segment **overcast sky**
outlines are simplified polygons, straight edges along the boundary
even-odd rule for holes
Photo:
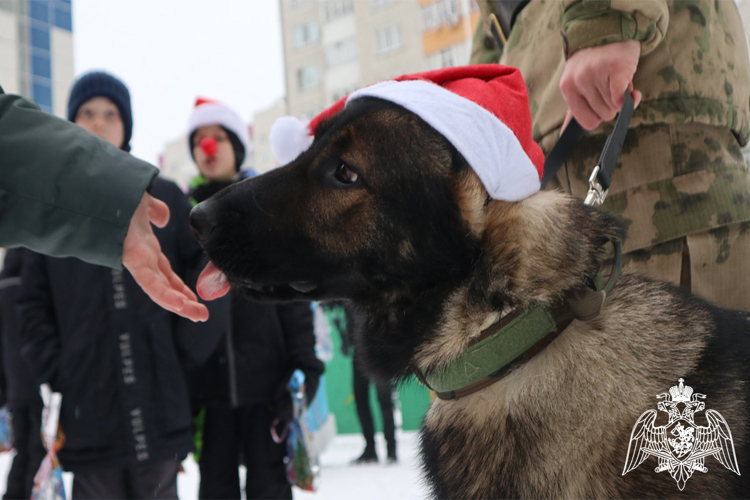
[[[197,95],[218,99],[235,108],[246,121],[250,122],[254,111],[266,108],[284,95],[283,62],[279,6],[276,0],[72,0],[76,76],[95,68],[108,71],[123,79],[130,90],[133,108],[133,154],[152,163],[156,163],[165,143],[185,135],[188,117]]]

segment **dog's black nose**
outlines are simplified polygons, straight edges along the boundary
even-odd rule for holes
[[[215,225],[214,219],[212,215],[213,210],[211,208],[209,202],[203,202],[194,207],[191,211],[189,217],[190,227],[200,242],[204,242],[210,235]]]

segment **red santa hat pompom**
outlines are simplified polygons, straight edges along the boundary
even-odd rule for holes
[[[540,189],[540,180],[543,172],[544,154],[531,136],[532,127],[527,92],[520,71],[512,67],[492,64],[455,67],[402,76],[361,89],[335,103],[306,124],[298,122],[292,127],[287,116],[273,125],[271,132],[271,147],[279,163],[287,164],[308,148],[318,123],[340,112],[349,102],[364,97],[375,97],[395,103],[416,114],[443,135],[463,156],[478,176],[492,198],[500,200],[517,201],[525,198]]]
[[[212,125],[219,125],[236,135],[236,136],[244,148],[246,154],[249,154],[251,147],[251,142],[247,126],[236,112],[224,104],[214,100],[202,97],[196,99],[194,110],[189,117],[188,134],[188,140],[196,130],[202,127]],[[188,146],[192,151],[192,143]]]

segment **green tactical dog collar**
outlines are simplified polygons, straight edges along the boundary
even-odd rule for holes
[[[511,368],[522,362],[530,359],[555,339],[574,319],[588,321],[598,316],[607,297],[613,289],[621,273],[622,256],[620,240],[613,240],[614,248],[613,268],[608,281],[600,274],[585,292],[568,300],[564,309],[554,311],[540,302],[528,309],[509,315],[487,329],[469,345],[468,349],[443,369],[424,373],[417,370],[416,375],[421,383],[436,393],[437,398],[447,400],[458,399],[493,384],[505,376]]]
[[[537,304],[531,308],[514,315],[488,329],[481,338],[444,369],[417,375],[421,382],[436,393],[440,399],[457,399],[489,385],[505,375],[514,361],[520,358],[531,348],[550,334],[558,331],[558,323],[549,308],[541,304]]]

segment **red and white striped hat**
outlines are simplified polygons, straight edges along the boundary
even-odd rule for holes
[[[492,64],[455,67],[402,76],[361,89],[340,100],[305,124],[292,117],[283,117],[276,122],[269,133],[273,153],[282,165],[292,161],[311,145],[316,127],[320,122],[337,114],[351,101],[364,97],[375,97],[395,103],[416,114],[439,132],[456,147],[476,173],[493,199],[515,201],[523,199],[539,190],[545,156],[532,137],[532,126],[527,93],[520,71],[512,67]]]

